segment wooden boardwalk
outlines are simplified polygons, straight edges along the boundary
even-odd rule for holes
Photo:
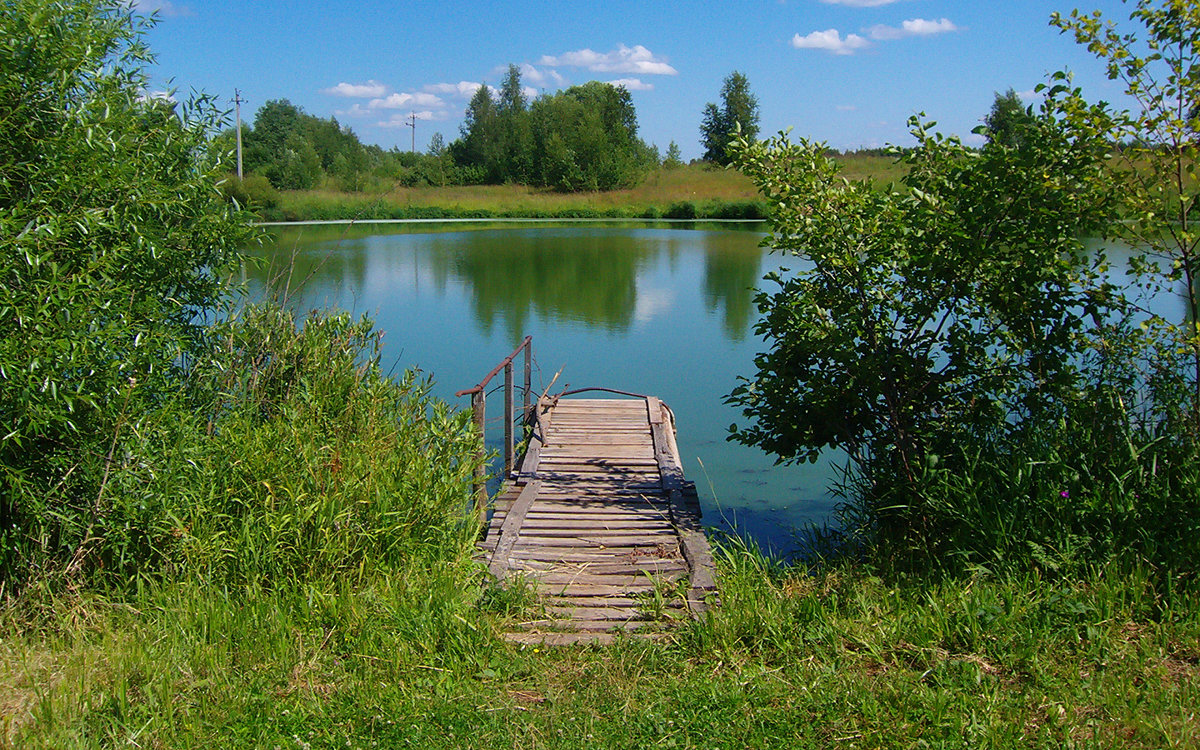
[[[700,510],[694,486],[684,478],[675,439],[674,417],[668,408],[657,398],[543,398],[533,407],[532,434],[524,457],[494,501],[494,511],[480,547],[495,578],[511,584],[518,575],[538,588],[544,615],[521,624],[520,631],[508,635],[518,641],[563,643],[610,640],[616,630],[656,633],[676,620],[701,612],[716,594],[712,554],[699,522]]]

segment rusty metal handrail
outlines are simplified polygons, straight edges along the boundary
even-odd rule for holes
[[[513,361],[524,349],[524,389],[522,403],[522,416],[527,420],[531,409],[532,337],[527,335],[522,342],[475,387],[456,392],[456,398],[470,395],[474,421],[480,437],[479,467],[477,471],[475,486],[476,507],[481,523],[485,520],[487,503],[485,430],[486,426],[486,386],[502,369],[504,373],[505,415],[504,469],[506,478],[512,474],[515,460],[515,445],[514,425],[516,418],[514,408]]]
[[[460,397],[483,391],[492,378],[507,366],[511,364],[518,354],[525,348],[528,358],[531,347],[532,336],[526,336],[522,342],[518,345],[510,355],[503,360],[477,385],[472,388],[467,389],[456,392],[455,396]]]

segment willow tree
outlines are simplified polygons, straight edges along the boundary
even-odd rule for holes
[[[222,201],[216,187],[224,166],[208,158],[208,138],[224,120],[214,100],[201,98],[184,104],[146,97],[150,57],[141,40],[141,23],[124,0],[13,0],[0,17],[0,160],[0,352],[0,580],[78,554],[107,513],[106,485],[114,460],[137,460],[122,454],[122,438],[139,429],[139,416],[184,389],[188,364],[206,351],[206,322],[221,299],[247,233],[245,222]]]
[[[1176,294],[1183,298],[1185,319],[1170,321],[1146,309],[1149,376],[1155,390],[1157,412],[1189,421],[1192,436],[1200,435],[1200,204],[1200,187],[1196,172],[1200,151],[1200,4],[1192,0],[1137,0],[1129,18],[1140,30],[1128,31],[1103,18],[1102,12],[1054,14],[1051,22],[1103,61],[1108,78],[1119,82],[1137,107],[1096,117],[1078,113],[1074,124],[1079,133],[1103,132],[1118,146],[1113,153],[1114,178],[1122,187],[1124,221],[1111,227],[1114,235],[1145,251],[1135,258],[1133,270],[1155,295]]]
[[[762,143],[736,141],[737,163],[773,207],[768,245],[806,260],[794,273],[772,273],[756,302],[762,317],[755,330],[769,348],[755,358],[755,370],[733,390],[727,401],[741,408],[746,421],[731,428],[733,440],[761,448],[786,463],[813,460],[828,447],[849,455],[865,527],[881,535],[879,542],[924,548],[950,536],[949,528],[935,526],[936,513],[924,485],[929,466],[963,470],[972,447],[994,456],[1014,429],[1055,423],[1069,411],[1085,383],[1086,333],[1093,317],[1104,319],[1110,301],[1091,273],[1081,237],[1100,230],[1110,218],[1111,196],[1103,176],[1105,139],[1073,137],[1062,120],[1045,112],[1021,134],[1026,144],[1019,159],[1006,149],[972,150],[915,119],[910,123],[917,145],[903,156],[908,169],[899,190],[881,190],[869,181],[845,180],[823,144],[779,136]]]

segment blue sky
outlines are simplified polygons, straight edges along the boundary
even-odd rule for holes
[[[639,0],[480,3],[440,0],[330,2],[326,0],[131,0],[142,11],[158,10],[160,21],[147,38],[159,61],[152,72],[155,89],[175,88],[180,98],[193,89],[229,99],[237,87],[248,102],[242,113],[247,120],[268,99],[286,98],[317,117],[335,116],[367,142],[409,149],[413,131],[404,123],[416,113],[416,148],[423,151],[434,131],[456,139],[465,104],[478,84],[497,85],[510,62],[522,66],[524,83],[534,95],[593,80],[622,82],[633,93],[642,137],[664,151],[673,139],[687,159],[700,155],[698,126],[705,102],[718,101],[723,78],[735,69],[746,74],[759,100],[763,135],[787,128],[840,149],[908,143],[906,118],[920,110],[939,123],[938,129],[974,142],[970,132],[988,111],[995,92],[1013,88],[1032,98],[1032,89],[1055,70],[1070,69],[1089,98],[1120,102],[1119,86],[1105,79],[1099,62],[1047,23],[1052,11],[1098,10],[1127,27],[1130,6],[1117,0],[1085,0],[1081,6],[1035,0],[769,0],[666,2]]]

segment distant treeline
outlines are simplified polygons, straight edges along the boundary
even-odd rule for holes
[[[618,189],[636,184],[644,174],[662,164],[658,150],[639,139],[636,112],[629,92],[621,87],[594,81],[528,100],[522,90],[519,70],[512,65],[498,90],[481,86],[469,102],[458,138],[449,144],[436,132],[424,154],[363,144],[352,130],[335,120],[311,116],[285,99],[268,101],[257,113],[252,126],[243,125],[244,186],[232,185],[231,191],[247,193],[260,204],[273,203],[272,190],[301,190],[323,187],[349,192],[373,191],[394,186],[434,185],[521,184],[570,192]],[[217,138],[218,149],[232,149],[237,135],[232,129]]]

